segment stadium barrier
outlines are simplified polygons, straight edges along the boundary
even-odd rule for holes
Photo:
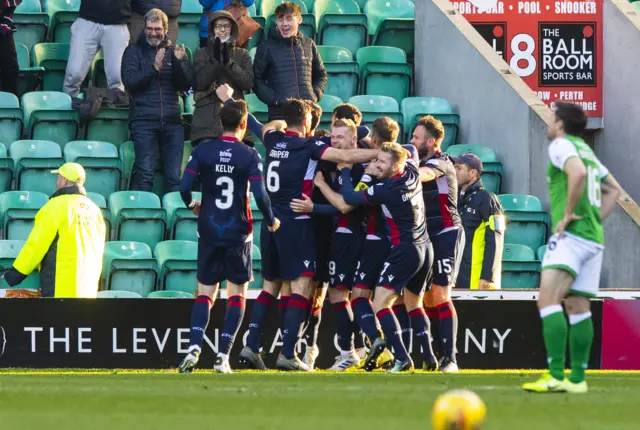
[[[640,370],[640,300],[604,300],[602,330],[603,335],[602,346],[602,368],[620,370]]]
[[[189,316],[193,301],[181,299],[102,299],[98,300],[80,299],[71,300],[49,299],[0,299],[0,333],[3,337],[0,367],[47,368],[175,368],[189,346]],[[456,304],[460,323],[458,339],[459,363],[462,368],[487,369],[545,368],[546,360],[539,315],[533,300],[458,300]],[[338,354],[336,342],[334,313],[329,305],[323,311],[319,342],[320,356],[317,362],[317,368],[330,368]],[[213,310],[200,364],[200,368],[212,368],[223,322],[226,300],[218,299]],[[264,331],[263,341],[266,365],[273,368],[281,345],[276,307]],[[602,328],[602,301],[593,301],[595,336],[589,368],[600,369],[600,359]],[[247,300],[247,312],[232,354],[232,368],[240,367],[235,359],[246,339],[253,300]],[[422,362],[419,348],[413,348],[412,354],[417,366]],[[299,351],[304,352],[305,343],[303,339]]]

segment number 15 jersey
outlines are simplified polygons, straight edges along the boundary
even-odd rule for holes
[[[252,216],[250,207],[248,181],[262,180],[262,166],[260,157],[256,150],[231,137],[225,136],[218,139],[204,141],[193,150],[185,171],[198,175],[202,184],[202,197],[200,213],[198,219],[198,233],[201,240],[205,240],[216,246],[226,247],[238,245],[252,239]]]
[[[313,189],[313,181],[318,160],[320,160],[322,155],[330,146],[320,141],[300,137],[298,133],[292,132],[283,133],[273,130],[266,133],[263,139],[266,150],[266,188],[272,204],[274,215],[282,221],[288,219],[310,219],[309,214],[294,213],[290,207],[292,199],[301,199],[303,193],[310,197]]]

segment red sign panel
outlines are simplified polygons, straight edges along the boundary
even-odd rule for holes
[[[464,16],[511,67],[537,94],[540,99],[550,106],[557,101],[566,101],[581,104],[588,116],[602,117],[602,49],[602,1],[564,1],[542,0],[538,1],[498,1],[494,8],[481,12],[467,1],[451,1],[457,10]]]
[[[640,370],[640,300],[605,300],[603,307],[602,358],[601,365],[602,369],[627,370]]]

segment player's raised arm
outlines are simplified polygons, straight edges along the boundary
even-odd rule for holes
[[[193,151],[190,157],[182,177],[180,185],[180,194],[182,199],[186,206],[197,214],[198,207],[200,202],[193,200],[191,191],[193,186],[193,184],[198,175],[198,151],[196,147]]]
[[[314,185],[321,191],[324,196],[329,202],[334,207],[342,214],[347,214],[357,207],[356,206],[347,204],[344,199],[342,195],[334,191],[324,180],[322,173],[318,172],[314,179]]]
[[[378,149],[356,149],[342,150],[330,147],[324,150],[321,157],[322,160],[328,161],[340,164],[354,164],[365,163],[376,158],[379,151]]]
[[[351,175],[350,168],[345,167],[341,169],[342,185],[342,195],[344,200],[346,204],[355,206],[367,204],[367,199],[365,196],[366,191],[362,190],[358,191],[355,190],[351,180]],[[369,190],[373,190],[373,188],[369,188]]]
[[[618,199],[622,193],[622,189],[614,177],[605,169],[606,173],[601,181],[601,205],[600,209],[601,215],[601,220],[603,221],[614,211]],[[603,173],[601,169],[601,175]]]
[[[427,161],[427,166],[422,166],[419,168],[420,182],[428,182],[436,179],[446,173],[446,168],[444,165],[444,161],[436,159],[432,159]]]

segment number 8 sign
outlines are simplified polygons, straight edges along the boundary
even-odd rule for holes
[[[580,1],[541,0],[510,2],[498,1],[495,7],[482,12],[466,1],[452,1],[457,10],[468,19],[480,34],[509,65],[536,93],[540,99],[552,107],[556,101],[566,101],[580,104],[589,117],[602,117],[602,2]]]

